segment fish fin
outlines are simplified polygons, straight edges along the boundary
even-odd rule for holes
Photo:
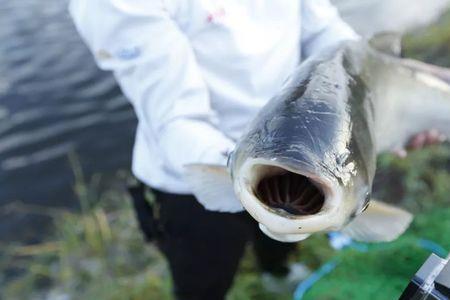
[[[402,53],[402,38],[400,33],[394,32],[381,32],[376,34],[369,40],[369,44],[375,49],[379,51],[393,56],[400,57]]]
[[[409,226],[413,218],[412,214],[406,211],[401,209],[372,199],[367,210],[357,217],[348,225],[342,230],[343,233],[358,241],[367,242],[389,242],[394,240],[404,233]]]
[[[417,72],[421,72],[435,76],[449,85],[450,85],[450,68],[446,68],[438,66],[425,63],[417,60],[411,59],[402,59],[402,64],[416,71]]]
[[[223,212],[238,212],[244,210],[242,205],[235,195],[230,174],[228,172],[226,166],[205,164],[189,164],[184,166],[185,178],[192,191],[199,203],[203,205],[207,210]]]

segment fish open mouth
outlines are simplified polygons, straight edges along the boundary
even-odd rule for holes
[[[254,188],[254,194],[260,201],[269,207],[279,210],[283,210],[289,214],[299,216],[313,215],[318,213],[323,208],[325,201],[325,195],[318,185],[314,183],[311,179],[303,175],[292,172],[277,166],[259,166],[259,180]]]

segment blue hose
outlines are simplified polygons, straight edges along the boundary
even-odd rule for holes
[[[294,293],[294,300],[298,300],[302,299],[305,293],[317,282],[323,277],[334,270],[338,264],[339,263],[337,259],[333,259],[320,267],[318,270],[313,273],[306,279],[299,284],[296,289]]]
[[[419,239],[417,242],[419,247],[430,251],[441,257],[446,257],[447,255],[447,251],[440,245],[432,241],[424,239]]]

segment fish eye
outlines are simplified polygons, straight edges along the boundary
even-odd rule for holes
[[[371,194],[370,192],[367,192],[365,195],[364,205],[363,208],[362,208],[360,213],[362,213],[367,210],[370,204]]]
[[[370,202],[367,202],[363,208],[362,207],[361,213],[365,212],[368,208],[370,206]]]

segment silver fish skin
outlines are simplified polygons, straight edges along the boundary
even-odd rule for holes
[[[229,168],[235,193],[244,207],[260,224],[261,229],[268,235],[277,240],[288,242],[298,241],[316,232],[345,230],[359,240],[380,241],[393,240],[407,228],[412,218],[408,213],[371,200],[372,185],[376,169],[376,158],[379,153],[400,148],[415,134],[434,128],[450,138],[450,70],[410,60],[403,59],[382,51],[366,41],[346,42],[336,50],[321,54],[308,60],[299,67],[277,96],[266,105],[250,125],[247,132],[240,140],[229,161]]]

